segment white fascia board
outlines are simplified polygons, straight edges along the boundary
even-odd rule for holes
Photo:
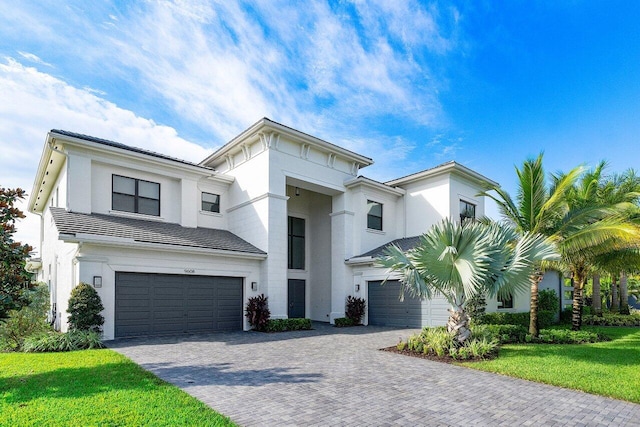
[[[227,183],[232,183],[235,178],[220,174],[215,170],[204,166],[187,164],[176,160],[165,159],[148,154],[140,153],[122,148],[99,143],[56,133],[50,134],[53,141],[57,140],[66,145],[83,148],[84,149],[89,148],[97,152],[106,153],[129,159],[136,159],[136,160],[150,163],[154,165],[176,170],[179,174],[184,175],[190,172],[198,176],[206,176]]]
[[[39,197],[44,200],[48,199],[62,167],[65,162],[65,155],[51,149],[50,145],[53,141],[49,131],[46,138],[31,192],[29,198],[28,205],[28,211],[34,213],[39,212],[43,212],[48,203],[44,202],[41,209],[35,209],[35,204]]]
[[[452,173],[466,178],[475,183],[485,186],[498,186],[498,183],[464,166],[452,161],[436,167],[422,171],[397,179],[385,182],[385,184],[393,186],[403,185],[425,178],[441,175],[447,173]]]
[[[228,153],[235,151],[240,143],[250,141],[254,141],[257,137],[258,133],[270,130],[282,134],[287,135],[295,141],[309,144],[324,151],[335,153],[347,159],[352,162],[356,162],[363,167],[369,166],[374,163],[372,159],[341,147],[305,133],[273,121],[267,118],[263,118],[234,138],[218,150],[203,160],[200,165],[206,164],[224,157]]]
[[[175,252],[212,255],[235,258],[262,260],[267,258],[267,254],[257,254],[224,250],[183,246],[164,244],[141,242],[136,241],[132,239],[84,234],[79,233],[79,235],[59,234],[59,239],[69,243],[79,243],[90,244],[120,248],[144,249],[168,252]]]
[[[346,188],[353,188],[360,185],[383,191],[394,195],[399,197],[407,193],[403,188],[393,187],[373,180],[363,177],[357,177],[348,180],[343,183]]]
[[[357,257],[345,260],[345,264],[350,265],[352,265],[373,264],[376,260],[369,256],[365,257]]]

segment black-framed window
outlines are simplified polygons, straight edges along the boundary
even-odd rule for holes
[[[476,217],[476,205],[470,203],[460,199],[460,221],[461,223],[467,220],[474,220]]]
[[[293,217],[288,217],[288,269],[299,269],[304,270],[305,266],[305,219]]]
[[[367,228],[374,230],[383,230],[383,204],[369,200],[367,202]]]
[[[112,175],[112,210],[151,215],[156,216],[160,216],[160,184],[153,182],[117,175]]]
[[[513,300],[513,295],[509,294],[507,295],[502,297],[498,297],[498,309],[511,309],[514,307]]]
[[[202,211],[220,213],[220,195],[211,193],[202,192],[201,201],[201,205]]]

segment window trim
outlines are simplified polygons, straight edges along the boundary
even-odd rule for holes
[[[131,214],[144,215],[152,217],[160,217],[161,211],[161,183],[117,174],[112,174],[112,199],[111,210],[118,212],[123,212]],[[118,192],[114,190],[114,182],[116,177],[134,180],[134,195]],[[116,194],[125,196],[134,197],[134,211],[118,209],[114,207],[114,196]],[[157,199],[141,196],[139,194],[139,182],[144,182],[157,185],[158,187],[158,197]],[[139,199],[150,200],[157,200],[158,206],[157,214],[152,214],[139,212]]]
[[[459,199],[459,211],[460,223],[462,223],[466,220],[469,219],[474,220],[477,218],[476,213],[477,204],[475,204],[463,199]],[[465,216],[463,218],[463,211],[462,206],[463,204],[468,205],[473,207],[473,217]],[[466,212],[466,208],[464,211]]]
[[[506,300],[504,300],[499,297],[497,298],[498,303],[502,302],[502,304],[500,304],[496,307],[500,310],[505,309],[505,310],[514,308],[514,297],[511,293],[510,296],[509,294],[510,298]],[[504,302],[506,301],[510,301],[510,306],[505,306]]]
[[[200,206],[201,212],[205,213],[214,214],[220,214],[221,206],[221,196],[220,194],[212,193],[204,191],[201,191],[201,204]],[[203,198],[205,194],[215,196],[219,197],[218,198],[217,209],[216,211],[204,209],[204,205],[205,201],[204,202]],[[205,202],[214,205],[216,205],[210,202]]]
[[[367,229],[369,230],[380,231],[380,232],[384,231],[384,204],[373,200],[367,199]],[[374,215],[370,213],[371,208],[368,206],[371,204],[376,204],[380,206],[380,216]],[[369,220],[370,217],[375,218],[379,218],[380,224],[380,228],[374,228],[370,227]]]

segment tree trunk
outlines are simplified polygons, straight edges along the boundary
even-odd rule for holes
[[[595,315],[599,317],[603,317],[602,308],[602,302],[601,289],[600,276],[597,272],[593,276],[593,284],[592,307]]]
[[[584,286],[585,278],[585,273],[581,270],[576,274],[574,276],[573,298],[572,311],[572,330],[577,331],[581,329],[582,319],[582,308],[583,300],[582,295]]]
[[[530,318],[529,333],[534,336],[537,337],[539,333],[538,314],[539,285],[543,277],[543,273],[538,271],[530,277],[531,286],[530,309]]]
[[[628,296],[627,277],[626,272],[621,272],[620,280],[619,284],[620,298],[620,314],[624,314],[628,315],[630,312],[628,302]]]
[[[618,312],[620,305],[619,307],[620,300],[618,292],[617,280],[617,276],[612,276],[611,291],[611,300],[610,311],[613,312]]]
[[[462,346],[470,338],[471,334],[469,327],[469,318],[462,307],[463,306],[458,306],[454,309],[449,309],[450,314],[447,325],[447,330],[454,335],[454,341],[458,346]]]

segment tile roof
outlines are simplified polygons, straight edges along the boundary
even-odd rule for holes
[[[211,168],[184,160],[161,154],[156,152],[135,147],[113,141],[95,137],[79,133],[56,129],[52,129],[50,132],[61,135],[96,143],[126,150],[166,160],[177,162],[183,164],[207,169],[211,169]]]
[[[252,254],[266,255],[266,253],[247,242],[236,235],[226,230],[203,228],[194,228],[184,227],[178,224],[129,218],[95,213],[87,214],[69,212],[62,208],[51,207],[50,209],[59,232],[67,235],[88,234],[129,239],[139,242],[228,251]]]
[[[363,254],[356,256],[352,258],[363,258],[367,257],[376,258],[383,255],[384,251],[387,247],[395,244],[397,246],[402,250],[405,251],[415,248],[419,244],[421,236],[415,236],[409,237],[396,239],[383,245],[369,251]]]

